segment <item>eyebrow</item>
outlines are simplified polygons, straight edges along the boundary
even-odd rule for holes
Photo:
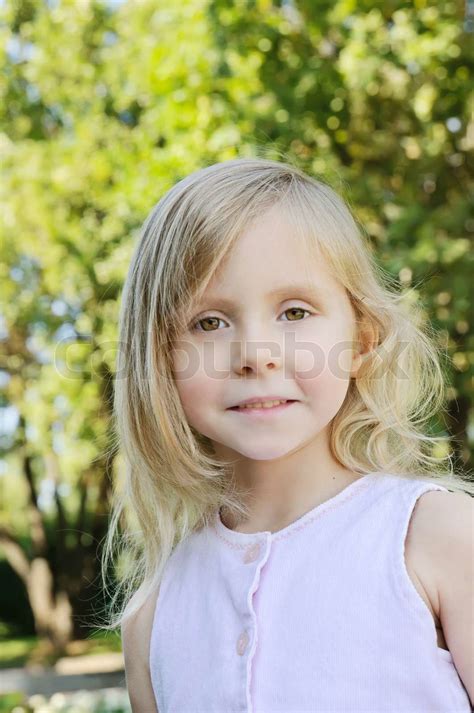
[[[290,295],[301,298],[319,301],[325,298],[325,292],[319,288],[313,285],[306,285],[299,283],[291,283],[271,290],[266,295],[267,300],[275,297],[280,298]],[[233,308],[237,305],[231,299],[219,296],[208,295],[202,298],[198,301],[198,305],[210,304],[223,306],[227,308]]]

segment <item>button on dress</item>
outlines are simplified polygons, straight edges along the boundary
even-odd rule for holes
[[[180,542],[166,564],[156,604],[150,642],[150,665],[151,681],[159,713],[289,713],[347,711],[362,713],[395,713],[470,712],[472,708],[450,652],[439,647],[433,616],[408,575],[404,557],[404,544],[411,515],[418,497],[431,490],[448,490],[442,486],[423,480],[408,479],[388,473],[371,473],[352,482],[349,486],[278,532],[239,533],[224,526],[217,511],[211,524]]]

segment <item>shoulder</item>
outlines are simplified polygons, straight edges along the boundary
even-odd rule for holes
[[[432,580],[432,584],[437,587],[440,600],[451,580],[450,575],[457,570],[459,574],[466,571],[466,558],[473,555],[474,498],[462,492],[432,490],[424,493],[417,499],[410,522],[410,538],[414,554]]]
[[[406,558],[426,594],[432,611],[436,619],[440,620],[441,599],[446,593],[446,589],[452,581],[452,570],[465,571],[465,556],[472,556],[473,540],[474,499],[464,493],[435,490],[431,490],[424,493],[417,499],[410,518],[406,542]]]
[[[151,632],[159,588],[154,589],[140,609],[133,615],[124,621],[121,628],[121,634],[126,676],[126,682],[133,713],[144,710],[158,713],[150,676],[149,655]]]
[[[413,545],[418,563],[425,575],[425,580],[437,599],[439,617],[447,644],[454,660],[455,665],[472,700],[474,696],[474,646],[472,635],[474,624],[474,614],[472,606],[474,595],[474,498],[464,492],[427,491],[418,499],[413,514]]]
[[[419,546],[428,550],[428,554],[435,553],[437,557],[452,558],[459,551],[465,555],[472,546],[472,539],[474,523],[474,498],[465,493],[433,490],[424,493],[418,498],[413,512],[412,521],[413,530],[416,534]],[[454,546],[456,552],[452,551]],[[432,544],[431,549],[428,544]]]
[[[472,588],[474,544],[474,498],[467,494],[459,492],[429,491],[419,498],[414,513],[414,529],[416,533],[416,546],[420,556],[425,556],[431,563],[431,571],[439,593],[440,613],[444,602],[453,597],[453,592],[469,584]]]

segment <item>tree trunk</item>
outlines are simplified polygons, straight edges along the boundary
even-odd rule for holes
[[[0,528],[0,544],[11,567],[24,582],[34,617],[35,630],[39,638],[47,641],[50,645],[49,650],[56,655],[62,654],[65,650],[66,645],[71,638],[73,627],[72,608],[68,594],[64,591],[54,592],[54,579],[50,564],[44,557],[34,557],[31,561],[27,558],[21,546],[15,539],[13,535],[4,528]]]
[[[56,653],[64,652],[66,645],[71,639],[73,629],[72,620],[72,608],[68,594],[64,591],[53,593],[54,586],[53,577],[49,563],[43,558],[35,558],[30,565],[30,569],[26,584],[29,600],[33,613],[36,632],[40,638],[47,638],[52,644]]]

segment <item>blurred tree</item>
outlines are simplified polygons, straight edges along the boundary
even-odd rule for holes
[[[287,154],[306,171],[329,181],[345,196],[369,237],[380,264],[398,280],[408,302],[419,300],[446,353],[445,368],[449,387],[448,413],[439,415],[446,435],[451,434],[455,466],[464,470],[473,448],[467,434],[472,424],[473,337],[469,329],[469,292],[474,254],[469,249],[474,231],[472,212],[473,179],[471,159],[474,146],[474,95],[472,77],[474,55],[473,28],[463,2],[371,2],[308,0],[241,2],[230,8],[226,0],[215,0],[208,6],[220,55],[220,95],[235,108],[234,124],[246,128],[246,142],[259,137]]]
[[[473,148],[472,36],[465,30],[462,2],[355,2],[351,0],[186,0],[175,4],[160,0],[121,2],[90,0],[20,0],[0,6],[1,63],[0,148],[3,157],[2,222],[2,398],[6,426],[0,441],[4,463],[0,476],[0,546],[27,589],[38,632],[60,650],[70,637],[88,634],[87,615],[100,588],[98,550],[107,527],[110,488],[120,469],[110,422],[117,337],[118,300],[137,230],[151,207],[176,180],[207,163],[258,153],[292,160],[305,170],[330,182],[347,199],[370,238],[380,264],[398,279],[407,300],[420,300],[448,355],[445,373],[450,383],[448,412],[440,415],[440,428],[450,435],[458,468],[466,466],[472,444],[468,439],[473,352],[468,316],[471,258],[468,250],[474,222],[468,211],[473,176],[468,167],[468,151]]]

